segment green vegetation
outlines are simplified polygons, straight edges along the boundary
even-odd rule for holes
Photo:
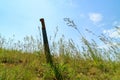
[[[104,36],[105,35],[101,35],[100,37],[99,35],[99,39],[107,45],[105,42],[106,42],[111,45],[109,48],[108,49],[104,48],[100,48],[94,40],[92,41],[88,41],[86,38],[82,37],[81,39],[82,47],[79,49],[71,39],[67,41],[66,42],[63,35],[58,42],[53,41],[51,45],[50,45],[52,56],[52,57],[54,64],[61,74],[64,80],[119,80],[120,78],[120,52],[119,45],[113,45],[112,47],[112,44],[114,44],[114,40]],[[15,43],[13,39],[9,39],[8,41],[4,38],[1,35],[0,38],[0,80],[56,80],[55,75],[53,69],[51,69],[50,65],[46,63],[45,54],[43,53],[43,49],[42,45],[41,36],[40,35],[40,39],[36,39],[31,36],[29,37],[30,36],[25,37],[23,42],[18,41],[18,42]],[[118,43],[120,42],[116,41],[117,44],[120,44]]]

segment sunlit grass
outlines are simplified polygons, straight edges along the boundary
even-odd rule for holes
[[[58,41],[58,42],[53,41],[51,45],[50,44],[50,48],[52,55],[53,62],[54,64],[61,74],[64,80],[119,80],[120,78],[120,51],[119,46],[115,45],[116,46],[111,46],[107,49],[103,48],[99,48],[98,44],[93,40],[94,41],[89,41],[85,38],[82,36],[81,35],[82,46],[80,49],[77,47],[72,39],[70,39],[67,41],[66,42],[63,35]],[[53,69],[51,69],[50,65],[46,63],[46,59],[43,51],[43,47],[41,39],[41,35],[40,38],[35,38],[31,36],[28,36],[23,39],[23,41],[14,42],[14,39],[10,40],[10,41],[4,38],[5,37],[0,36],[0,80],[56,80],[55,75]],[[102,35],[98,37],[103,43],[110,42],[107,44],[114,44],[113,40],[109,39],[106,37]],[[111,57],[112,54],[112,59]]]

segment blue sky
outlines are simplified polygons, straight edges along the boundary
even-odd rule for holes
[[[79,35],[74,29],[67,26],[64,21],[63,18],[69,18],[74,21],[81,33],[88,39],[95,38],[93,35],[85,31],[85,29],[88,29],[92,31],[97,35],[99,35],[102,33],[106,34],[111,37],[116,38],[120,38],[120,37],[116,32],[114,28],[116,26],[120,26],[120,13],[119,6],[120,0],[0,0],[0,33],[1,35],[6,37],[7,38],[13,36],[11,35],[15,35],[15,38],[20,40],[27,35],[29,36],[30,35],[35,36],[39,35],[37,26],[38,27],[39,25],[41,28],[41,24],[39,21],[40,18],[44,18],[45,20],[48,36],[53,36],[56,28],[58,26],[59,31],[57,37],[60,38],[63,33],[67,39],[70,38],[77,42],[80,40]]]

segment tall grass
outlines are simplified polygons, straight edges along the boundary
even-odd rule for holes
[[[103,35],[98,36],[98,37],[104,44],[105,45],[111,45],[107,47],[109,48],[100,48],[98,44],[93,40],[92,41],[88,41],[85,37],[82,36],[77,27],[73,21],[71,21],[70,25],[67,26],[70,26],[78,31],[81,37],[81,41],[83,45],[82,45],[80,49],[79,47],[75,45],[74,41],[71,39],[70,39],[66,41],[63,35],[56,43],[55,41],[51,42],[50,49],[52,51],[52,55],[53,63],[59,71],[61,74],[64,80],[119,80],[120,78],[120,56],[119,41],[115,42],[118,43],[114,45],[115,41],[115,40]],[[42,42],[41,35],[39,38],[35,38],[32,36],[27,36],[21,41],[15,42],[14,39],[8,39],[8,40],[1,36],[0,37],[0,80],[56,80],[56,79],[53,68],[52,70],[50,66],[50,65],[46,63],[45,55],[44,55]],[[56,37],[57,31],[55,35],[55,37],[53,39]],[[67,21],[67,19],[64,20]]]

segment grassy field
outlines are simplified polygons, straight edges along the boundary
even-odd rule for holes
[[[104,48],[99,48],[96,42],[94,41],[89,41],[82,37],[80,42],[83,44],[80,50],[79,49],[71,39],[67,41],[65,41],[64,37],[61,37],[59,41],[57,42],[53,41],[51,46],[50,44],[50,46],[53,62],[56,67],[59,71],[63,78],[63,80],[119,80],[120,78],[120,52],[119,45],[114,45],[109,47],[108,49]],[[55,75],[53,69],[51,69],[50,65],[46,63],[46,60],[45,55],[43,51],[43,47],[41,39],[35,39],[31,36],[28,36],[24,38],[23,42],[17,41],[19,42],[14,42],[14,40],[12,39],[6,40],[4,37],[0,36],[0,80],[56,80]],[[114,41],[104,36],[100,36],[100,40],[106,45],[107,45],[106,42],[111,45],[114,44]]]

